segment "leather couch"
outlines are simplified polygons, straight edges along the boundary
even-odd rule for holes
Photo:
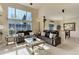
[[[24,36],[29,35],[30,32],[32,32],[32,30],[28,30],[26,31],[16,31],[18,32],[16,34],[20,33],[24,33]]]
[[[26,37],[24,36],[29,36],[30,34],[29,33],[33,31],[29,30],[27,31],[19,31],[15,34],[18,34],[18,37],[16,38],[16,42],[19,43],[25,42],[24,38]],[[22,34],[23,34],[23,35],[22,36]]]
[[[38,37],[39,38],[45,41],[45,42],[54,46],[56,46],[60,44],[61,44],[61,37],[59,37],[59,32],[57,31],[51,31],[45,30],[44,33],[45,31],[45,36],[40,36],[42,35],[36,37]],[[51,33],[56,35],[57,36],[50,38],[49,37],[50,32]]]

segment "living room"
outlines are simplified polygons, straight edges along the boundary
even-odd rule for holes
[[[37,38],[40,42],[39,42],[36,44],[32,43],[34,44],[31,49],[36,49],[31,52],[30,51],[30,55],[55,55],[56,53],[56,55],[65,54],[79,54],[78,47],[79,49],[78,43],[79,45],[78,38],[79,38],[78,33],[79,29],[78,26],[79,28],[78,20],[79,22],[78,18],[79,18],[78,14],[79,10],[78,12],[79,7],[77,5],[79,4],[75,3],[77,4],[73,3],[73,4],[64,3],[0,3],[1,8],[0,9],[1,12],[0,13],[0,43],[1,44],[0,47],[0,53],[1,55],[8,54],[18,55],[21,54],[19,55],[25,54],[23,55],[28,55],[28,51],[31,50],[26,47],[28,47],[25,41],[29,42],[27,40],[27,39],[30,40],[31,40],[31,39],[36,41]],[[29,36],[30,35],[31,38],[28,38]],[[21,36],[23,37],[19,37],[19,35]],[[41,41],[38,39],[42,39]],[[38,53],[36,54],[36,50]],[[39,53],[40,52],[42,53]]]

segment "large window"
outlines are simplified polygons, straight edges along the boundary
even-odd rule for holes
[[[8,8],[8,20],[9,30],[9,34],[12,34],[12,32],[16,33],[14,32],[19,31],[25,30],[24,31],[28,30],[32,30],[32,21],[31,23],[32,19],[32,13],[27,11],[13,8],[9,7]],[[18,21],[20,20],[26,20],[24,21]]]
[[[49,24],[49,30],[54,30],[54,24]]]
[[[30,22],[24,22],[26,23],[20,22],[22,23],[16,23],[16,30],[18,31],[20,31],[25,30],[23,31],[28,30],[32,30],[32,23]]]
[[[32,23],[28,22],[27,21],[27,25],[25,26],[27,26],[27,30],[32,30]]]
[[[8,18],[10,19],[23,20],[32,20],[32,13],[27,11],[27,12],[23,10],[13,8],[9,7],[8,8]]]
[[[26,20],[26,11],[21,10],[17,9],[16,10],[16,19],[19,20]]]
[[[29,20],[32,20],[32,13],[31,12],[27,12],[27,18],[25,19]]]
[[[8,18],[11,19],[15,18],[15,8],[12,8],[8,7]]]

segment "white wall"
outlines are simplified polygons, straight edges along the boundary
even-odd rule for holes
[[[41,20],[39,21],[40,23],[40,28],[39,28],[42,33],[44,29],[45,30],[48,30],[49,29],[48,25],[49,27],[49,24],[54,24],[55,25],[54,28],[56,31],[56,27],[59,23],[59,21],[50,22],[50,19],[47,19],[46,23],[45,21],[45,29],[44,27],[43,18],[41,18],[37,20]]]
[[[63,21],[65,22],[63,23],[70,23],[75,22],[75,26],[76,30],[75,31],[71,31],[71,37],[78,38],[79,38],[79,17],[73,17],[75,18],[71,18]]]

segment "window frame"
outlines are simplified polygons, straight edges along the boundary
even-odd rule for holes
[[[8,28],[10,31],[9,24],[12,24],[9,22],[12,21],[16,22],[13,24],[15,24],[15,28],[14,28],[16,33],[16,31],[20,31],[25,30],[24,31],[26,30],[27,32],[29,30],[27,29],[28,27],[26,24],[26,29],[24,30],[24,29],[22,29],[24,27],[21,28],[22,30],[17,30],[18,28],[16,26],[18,22],[15,21],[19,21],[20,24],[20,22],[25,23],[31,23],[31,27],[28,29],[32,30],[33,29],[32,26],[32,12],[30,12],[31,14],[31,20],[27,20],[27,17],[25,21],[25,18],[24,20],[22,19],[21,21],[16,19],[16,9],[18,8],[14,8],[15,9],[15,14],[14,12],[15,16],[12,20],[12,18],[8,18]],[[27,16],[27,12],[28,12],[30,11],[21,10],[26,12],[26,18]],[[7,15],[9,13],[9,9],[8,8],[8,12]],[[7,7],[9,8],[13,8],[13,7]],[[22,26],[24,25],[22,24],[21,24]],[[22,9],[17,9],[20,10]],[[9,17],[9,16],[8,15],[8,17]],[[22,22],[22,20],[23,20],[23,21]],[[9,20],[10,20],[10,21],[9,21]]]

